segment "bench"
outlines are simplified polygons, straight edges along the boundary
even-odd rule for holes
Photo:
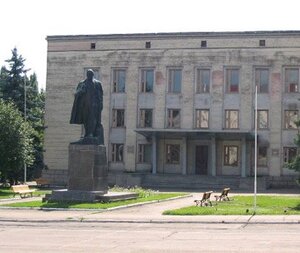
[[[199,206],[200,203],[200,206],[204,206],[202,205],[208,206],[208,205],[212,206],[212,204],[210,200],[210,197],[213,192],[214,191],[207,191],[209,192],[204,192],[201,200],[194,200],[194,201],[196,204],[196,206]]]
[[[28,185],[14,185],[12,186],[11,187],[11,188],[14,194],[14,198],[16,194],[19,194],[21,198],[25,198],[27,196],[31,196],[32,198],[32,195],[35,190],[31,189],[30,190]]]
[[[216,201],[228,201],[230,200],[228,196],[228,194],[230,190],[230,188],[225,188],[221,191],[223,192],[219,195],[215,195]]]
[[[48,180],[44,178],[39,178],[35,179],[37,186],[42,187],[50,187],[50,184]]]

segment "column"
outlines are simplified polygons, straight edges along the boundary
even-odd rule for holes
[[[211,174],[212,176],[216,176],[216,140],[214,136],[211,139]]]
[[[152,138],[152,174],[156,174],[157,172],[157,138],[155,134],[156,133],[153,133]]]
[[[242,147],[241,154],[242,152],[241,156],[242,160],[240,161],[242,162],[241,167],[241,177],[246,177],[246,139],[244,135],[242,138]]]
[[[183,142],[182,148],[183,146],[182,151],[182,174],[185,175],[187,174],[187,138],[185,137],[183,137],[182,144]]]

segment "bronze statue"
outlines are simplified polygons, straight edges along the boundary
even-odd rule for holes
[[[70,124],[84,124],[85,133],[84,137],[75,143],[80,144],[93,144],[102,145],[104,144],[103,127],[101,123],[101,114],[103,107],[103,91],[102,86],[100,81],[95,79],[93,70],[89,69],[87,72],[87,78],[79,83],[76,90],[75,97],[72,109]]]

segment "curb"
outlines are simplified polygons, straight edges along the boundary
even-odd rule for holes
[[[134,207],[142,206],[157,203],[165,202],[180,199],[192,197],[192,194],[187,194],[189,195],[175,197],[161,200],[155,200],[144,202],[126,205],[120,206],[104,209],[96,208],[98,209],[92,208],[85,209],[83,208],[57,208],[37,207],[16,207],[4,206],[0,205],[0,209],[15,210],[36,210],[55,211],[94,211],[94,213],[108,212],[111,211],[117,210]]]
[[[159,219],[141,220],[131,220],[127,219],[121,220],[116,220],[108,219],[110,220],[96,219],[87,219],[83,217],[81,218],[73,218],[61,220],[28,220],[6,219],[1,219],[0,217],[0,222],[5,223],[10,223],[15,222],[27,224],[28,223],[41,223],[45,224],[54,223],[62,223],[60,222],[67,223],[97,223],[102,224],[100,223],[106,224],[110,223],[119,224],[238,224],[243,225],[242,228],[244,228],[249,225],[254,225],[258,224],[267,225],[284,225],[282,224],[291,225],[300,225],[300,220],[296,221],[252,221],[248,220],[242,221],[235,221],[231,220],[227,221],[222,219],[214,221],[209,221],[205,220],[201,221],[191,220],[193,221],[175,220],[163,220]]]

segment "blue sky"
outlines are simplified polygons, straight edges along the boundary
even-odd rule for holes
[[[26,60],[26,67],[31,69],[37,74],[40,87],[45,89],[46,81],[46,69],[47,43],[45,39],[48,35],[101,34],[124,33],[167,32],[236,31],[277,30],[300,30],[300,2],[296,0],[275,1],[251,0],[187,0],[183,1],[175,0],[150,0],[87,0],[83,1],[73,0],[15,0],[13,1],[1,1],[1,9],[0,22],[1,26],[0,59],[0,66],[5,65],[5,60],[10,58],[12,48],[17,47],[19,52]]]

